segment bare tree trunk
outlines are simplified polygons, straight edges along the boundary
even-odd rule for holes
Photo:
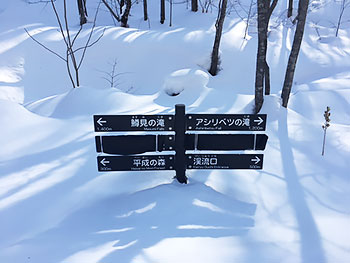
[[[282,106],[287,107],[294,77],[295,70],[298,57],[303,37],[306,19],[309,2],[309,0],[299,0],[297,25],[292,46],[292,49],[289,58],[286,72],[282,92]]]
[[[219,49],[222,33],[222,32],[224,21],[226,14],[227,0],[220,0],[217,20],[215,25],[216,29],[216,33],[211,58],[211,65],[209,71],[210,74],[214,76],[217,74],[219,61]]]
[[[288,18],[292,16],[293,10],[293,0],[289,0],[288,5],[288,11],[287,16]]]
[[[191,0],[191,11],[196,12],[198,11],[198,0]]]
[[[255,91],[255,110],[254,108],[255,114],[259,112],[263,104],[264,98],[263,96],[264,78],[266,63],[266,51],[267,35],[266,31],[267,27],[267,20],[266,22],[267,16],[266,16],[269,6],[269,1],[263,0],[258,0],[258,40],[258,45],[256,65]]]
[[[165,0],[160,0],[160,23],[163,24],[164,24],[165,18]]]
[[[266,59],[267,53],[267,37],[269,21],[271,17],[273,11],[277,4],[277,0],[273,0],[273,1],[270,7],[270,0],[258,0],[258,46],[256,67],[255,90],[255,112],[258,113],[263,105],[264,97],[264,85],[265,87],[265,95],[270,95],[270,72],[268,64]]]
[[[86,0],[77,0],[78,7],[80,18],[80,25],[82,25],[86,23],[87,21],[87,13],[86,4]]]
[[[269,66],[267,62],[266,55],[267,57],[267,47],[268,43],[267,39],[268,29],[269,24],[272,13],[275,8],[277,4],[278,0],[273,0],[273,1],[270,7],[270,0],[269,0],[267,4],[266,23],[266,27],[265,32],[266,36],[264,44],[265,44],[265,51],[264,55],[265,65],[264,71],[265,89],[265,95],[270,95],[270,71]]]
[[[265,91],[265,95],[270,95],[271,90],[270,85],[270,71],[269,66],[266,60],[266,53],[265,55],[265,62],[264,75]]]
[[[128,20],[131,8],[132,2],[131,4],[131,0],[126,0],[126,6],[123,14],[121,18],[121,26],[124,27],[128,27]]]
[[[147,0],[143,0],[143,5],[144,17],[144,21],[147,21],[148,19],[147,4]]]
[[[120,14],[124,13],[123,12],[123,8],[125,3],[125,0],[120,0],[120,7],[119,5],[120,10]]]

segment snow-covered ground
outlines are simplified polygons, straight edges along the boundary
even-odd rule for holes
[[[286,16],[286,0],[277,6],[270,29],[268,57],[271,71],[272,95],[266,96],[262,112],[268,116],[266,133],[269,137],[264,156],[264,169],[260,171],[246,170],[188,170],[189,185],[182,185],[173,180],[174,171],[98,173],[97,168],[92,114],[174,114],[174,104],[183,103],[190,113],[252,113],[253,102],[257,37],[254,23],[249,27],[247,39],[243,39],[246,24],[234,11],[226,18],[221,47],[221,71],[214,78],[207,73],[215,32],[216,9],[206,14],[189,12],[185,3],[174,5],[173,26],[169,27],[168,13],[165,25],[159,24],[159,1],[149,1],[150,22],[142,21],[142,3],[133,6],[128,29],[115,26],[106,10],[101,6],[93,39],[97,39],[105,28],[104,34],[100,41],[88,50],[81,69],[81,87],[73,90],[66,72],[65,63],[30,39],[24,27],[39,41],[62,55],[65,51],[50,4],[29,4],[20,0],[1,0],[0,8],[0,263],[7,263],[98,263],[166,263],[170,262],[203,263],[263,262],[350,263],[350,88],[350,54],[349,9],[345,10],[342,26],[336,39],[334,27],[339,14],[340,2],[326,1],[312,1],[288,110],[280,106],[280,94],[294,30]],[[325,155],[321,156],[323,133],[323,113],[328,105],[331,109],[331,125],[328,130]],[[89,24],[84,26],[78,45],[87,39],[97,2],[88,0]],[[76,1],[69,1],[69,19],[72,32],[79,30]],[[105,78],[116,60],[117,85],[113,88]],[[61,1],[56,0],[58,9],[62,11]],[[242,1],[245,7],[249,9],[249,2]],[[179,96],[168,96],[173,92]],[[237,5],[236,12],[242,12]]]

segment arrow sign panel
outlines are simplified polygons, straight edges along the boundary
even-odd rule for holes
[[[97,159],[98,167],[98,171],[102,172],[113,171],[138,171],[161,170],[174,170],[174,155],[142,155],[140,156],[98,156]]]
[[[263,154],[187,154],[187,169],[253,169],[257,170],[258,169],[262,169],[263,165]]]
[[[186,114],[187,120],[186,126],[187,130],[200,131],[221,131],[219,130],[228,131],[264,131],[266,128],[266,122],[267,114]]]
[[[93,115],[95,132],[103,132],[126,131],[174,131],[174,115]]]

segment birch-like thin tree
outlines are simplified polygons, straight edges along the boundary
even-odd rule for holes
[[[336,28],[336,32],[335,36],[338,37],[338,35],[342,19],[345,9],[350,6],[350,1],[348,0],[342,0],[341,3],[340,13],[339,15],[337,24]]]
[[[55,55],[66,63],[67,72],[73,87],[76,88],[80,86],[80,78],[79,71],[85,57],[87,49],[95,44],[103,37],[104,31],[102,33],[94,42],[91,42],[92,36],[93,35],[100,3],[98,4],[93,23],[92,27],[85,43],[85,45],[75,48],[77,40],[83,28],[81,24],[78,32],[73,35],[69,28],[69,25],[67,15],[67,0],[63,0],[63,19],[61,19],[57,10],[54,0],[50,0],[51,4],[59,26],[59,31],[65,44],[66,48],[65,55],[61,55],[43,44],[36,39],[25,29],[24,29],[29,36],[33,40],[45,49]]]

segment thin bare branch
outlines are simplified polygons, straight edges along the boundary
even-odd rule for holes
[[[59,16],[56,8],[54,2],[54,0],[51,0],[51,2],[56,18],[60,28],[60,31],[62,35],[64,41],[67,47],[68,49],[69,47],[69,46],[66,40],[66,36],[65,38],[63,27]]]
[[[114,11],[106,1],[107,0],[102,0],[102,1],[110,12],[113,17],[119,22],[120,22],[120,18]]]
[[[27,33],[29,37],[42,47],[48,51],[55,55],[64,61],[65,61],[67,60],[60,55],[43,44],[36,39],[28,32],[26,28],[24,28],[25,32]]]
[[[81,32],[83,27],[82,25],[81,25],[78,31],[74,37],[72,42],[72,46],[74,46],[74,44],[77,38]]]
[[[96,25],[97,16],[98,14],[101,2],[102,1],[100,1],[97,7],[97,8],[94,19],[92,28],[91,29],[88,39],[83,50],[83,54],[82,55],[79,63],[77,67],[77,69],[79,69],[82,63],[85,56],[85,55],[87,48],[92,46],[98,42],[101,39],[104,34],[105,30],[105,27],[103,31],[103,32],[98,39],[91,44],[89,44]]]
[[[66,66],[68,73],[70,79],[72,84],[73,88],[76,88],[76,85],[74,81],[73,77],[71,73],[69,62],[69,51],[67,48],[66,53]]]
[[[269,21],[273,11],[275,8],[277,4],[278,0],[273,0],[273,2],[269,8],[266,16],[267,21]]]
[[[68,22],[67,13],[67,9],[66,0],[64,0],[64,16],[66,31],[67,35],[69,55],[71,56],[71,58],[74,68],[77,69],[77,63],[75,57],[75,55],[73,51],[73,47],[70,35],[69,27]],[[77,78],[77,82],[79,82],[78,80],[78,76]]]
[[[106,29],[104,28],[103,32],[101,34],[95,41],[88,45],[83,47],[78,48],[72,52],[74,52],[74,53],[87,48],[91,47],[97,43],[103,36]]]
[[[112,86],[113,86],[113,82],[109,79],[105,77],[100,77],[105,80]]]
[[[70,37],[70,33],[68,24],[67,11],[66,0],[64,0],[64,18],[66,31],[68,43],[69,47],[72,47],[72,43]]]

